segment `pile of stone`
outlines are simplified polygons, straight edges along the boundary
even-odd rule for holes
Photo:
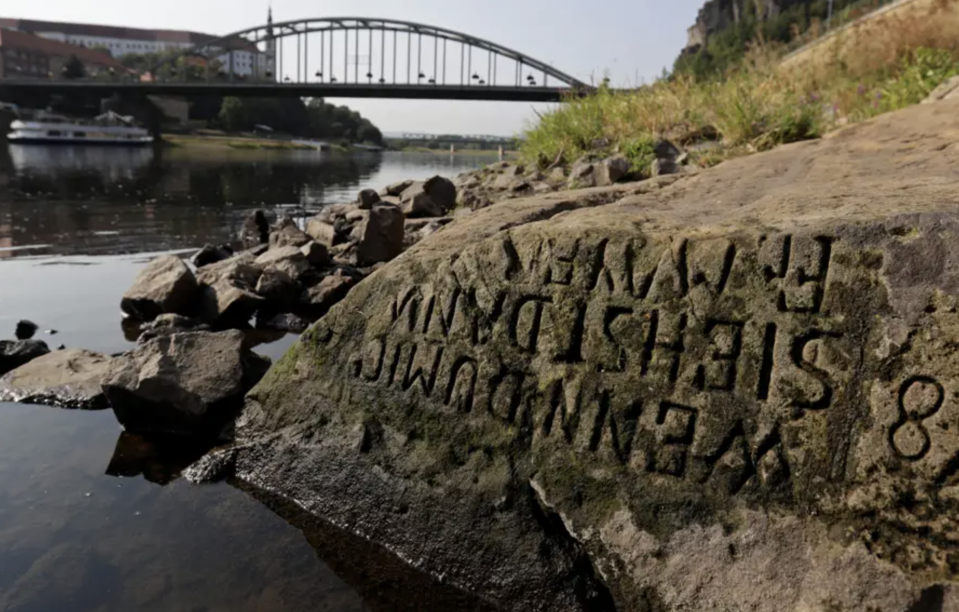
[[[609,141],[599,138],[593,143],[591,151],[576,160],[566,168],[559,159],[542,171],[537,168],[529,168],[520,163],[501,162],[461,175],[455,179],[454,184],[458,190],[457,205],[463,208],[477,210],[501,201],[564,190],[611,186],[615,184],[642,180],[663,175],[687,172],[693,170],[689,165],[690,156],[669,140],[662,139],[653,144],[652,161],[646,167],[635,168],[627,156],[615,149],[611,149]]]

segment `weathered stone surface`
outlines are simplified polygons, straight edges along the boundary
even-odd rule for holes
[[[411,218],[436,217],[445,214],[443,208],[433,201],[431,197],[424,192],[420,192],[407,199],[402,202],[402,210],[406,217]]]
[[[218,245],[206,244],[196,253],[192,256],[191,261],[195,267],[200,268],[207,265],[228,259],[234,255],[233,249],[228,245]]]
[[[949,100],[880,117],[817,140],[734,160],[698,174],[500,203],[457,220],[359,284],[304,336],[250,394],[238,427],[237,474],[395,551],[398,555],[509,610],[609,610],[618,610],[694,611],[920,610],[948,595],[957,576],[959,513],[959,235],[959,101]]]
[[[364,189],[359,192],[357,199],[358,204],[361,209],[368,210],[374,205],[380,202],[380,196],[374,189]]]
[[[301,303],[320,314],[324,314],[334,305],[343,299],[356,283],[355,278],[339,270],[326,277],[317,285],[307,289],[302,296]]]
[[[403,248],[405,216],[401,210],[393,206],[385,205],[377,205],[370,210],[368,218],[358,226],[357,263],[361,267],[391,260],[400,254]]]
[[[45,354],[0,377],[0,401],[44,404],[67,408],[100,409],[108,407],[100,386],[100,380],[109,371],[112,360],[109,356],[81,349],[68,349]]]
[[[255,264],[264,270],[271,269],[275,269],[285,273],[295,280],[303,273],[310,268],[310,263],[301,249],[296,246],[284,246],[282,247],[272,248],[255,260]]]
[[[925,104],[959,97],[959,76],[954,76],[937,86],[922,103]]]
[[[243,332],[232,330],[220,333],[192,332],[157,338],[115,359],[109,372],[102,380],[103,391],[119,421],[127,431],[135,433],[163,433],[190,434],[221,425],[219,421],[237,406],[246,390],[256,383],[268,367],[268,360],[245,349]]]
[[[194,305],[198,290],[196,278],[188,266],[178,256],[166,255],[157,258],[148,263],[137,276],[133,284],[121,298],[121,310],[127,315],[143,320],[151,320],[163,313],[189,314]]]
[[[0,340],[0,375],[3,375],[10,371],[20,367],[29,362],[50,352],[49,348],[43,341],[35,340],[20,340],[16,341]]]
[[[265,300],[254,291],[263,269],[255,263],[255,259],[252,254],[244,253],[228,260],[206,266],[198,272],[197,279],[201,288],[201,313],[204,321],[219,325],[225,325],[247,322]]]
[[[284,223],[280,228],[272,232],[269,237],[270,250],[285,247],[301,247],[309,242],[314,238],[298,228],[292,221],[287,219],[288,223]]]
[[[574,162],[570,170],[568,181],[569,187],[573,189],[577,188],[590,187],[594,186],[595,182],[594,171],[594,163],[585,157]]]
[[[415,182],[412,180],[404,180],[390,185],[381,191],[379,195],[384,196],[399,196],[411,186]]]
[[[256,293],[269,301],[269,307],[276,311],[282,311],[293,305],[298,299],[302,289],[299,283],[283,270],[274,267],[270,267],[264,270],[257,283]]]
[[[153,321],[140,326],[138,332],[137,343],[142,344],[152,339],[157,337],[190,331],[207,331],[210,329],[208,325],[197,319],[175,314],[164,314],[159,316]]]
[[[306,223],[306,233],[314,239],[315,241],[328,247],[334,246],[337,242],[337,233],[334,225],[318,217],[310,217]]]
[[[596,164],[593,170],[594,178],[593,183],[598,186],[609,186],[614,184],[627,175],[630,170],[630,162],[623,156],[619,155],[604,159]]]
[[[309,264],[315,268],[321,268],[330,264],[330,256],[329,251],[326,245],[315,241],[311,241],[301,247],[301,251]]]

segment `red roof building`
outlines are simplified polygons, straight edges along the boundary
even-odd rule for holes
[[[104,52],[45,38],[25,32],[4,28],[4,20],[0,20],[0,79],[40,78],[62,78],[64,68],[74,57],[82,63],[87,74],[94,75],[112,68],[118,73],[128,70],[120,62]]]

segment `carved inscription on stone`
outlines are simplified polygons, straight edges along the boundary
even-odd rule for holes
[[[846,320],[830,310],[829,290],[836,240],[830,237],[781,235],[740,242],[727,239],[681,240],[654,244],[644,239],[577,239],[570,242],[504,240],[500,250],[509,259],[499,278],[477,280],[468,268],[440,273],[428,284],[403,288],[388,305],[388,323],[367,331],[366,345],[358,348],[350,361],[350,373],[355,382],[381,386],[454,414],[496,419],[525,433],[533,447],[560,444],[658,478],[682,480],[735,494],[747,487],[775,487],[792,477],[790,452],[781,428],[826,412],[847,389],[848,368],[836,366],[836,357],[855,353],[846,346]],[[902,392],[902,418],[889,438],[904,457],[920,457],[925,449],[921,422],[943,402],[924,390],[934,383],[918,378]]]

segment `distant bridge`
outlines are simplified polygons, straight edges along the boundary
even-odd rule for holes
[[[136,95],[220,95],[267,97],[280,96],[555,102],[567,96],[584,94],[594,89],[570,75],[532,57],[486,40],[443,28],[408,21],[354,17],[305,19],[267,24],[233,33],[186,49],[141,73],[99,75],[93,78],[45,80],[0,79],[0,94],[11,92],[68,94],[73,93]],[[254,55],[245,75],[237,74],[237,58]]]

